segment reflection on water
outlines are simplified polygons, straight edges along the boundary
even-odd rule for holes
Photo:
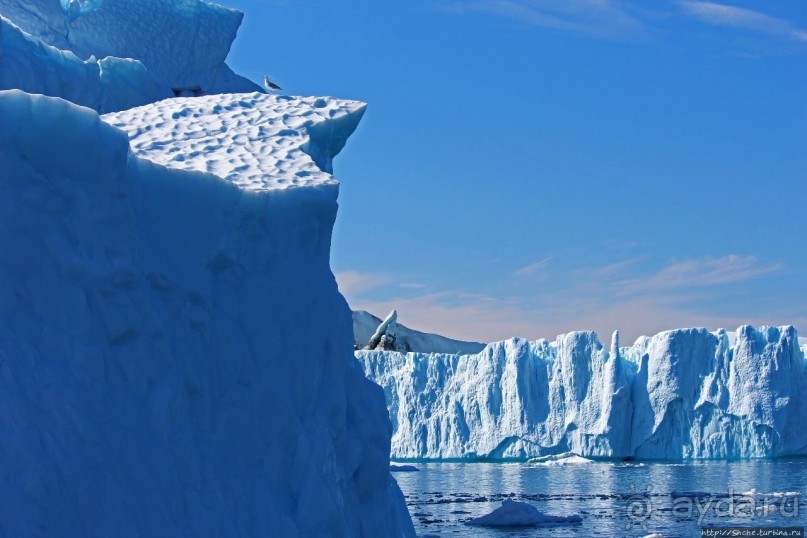
[[[663,463],[622,463],[600,462],[587,464],[538,466],[525,463],[417,463],[420,472],[394,474],[405,495],[419,535],[505,537],[572,536],[644,536],[652,532],[662,533],[665,538],[700,536],[702,526],[723,526],[727,525],[804,527],[807,523],[807,459],[728,462]],[[488,513],[499,506],[504,497],[529,502],[543,512],[560,515],[579,514],[584,517],[582,525],[521,530],[496,530],[465,526],[464,521]]]

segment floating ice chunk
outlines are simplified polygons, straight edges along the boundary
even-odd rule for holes
[[[390,464],[390,472],[416,472],[420,470],[412,465],[398,465]]]
[[[505,499],[500,507],[484,516],[470,520],[466,524],[474,526],[499,527],[523,527],[554,526],[581,523],[583,518],[578,514],[566,516],[549,515],[541,512],[531,504]]]
[[[574,465],[594,463],[594,460],[583,457],[571,452],[567,452],[561,454],[537,457],[529,459],[528,462],[532,464],[545,466],[566,465]]]

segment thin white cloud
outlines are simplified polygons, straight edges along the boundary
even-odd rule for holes
[[[736,28],[802,42],[807,42],[807,31],[800,29],[788,21],[756,11],[729,5],[706,1],[684,0],[679,0],[678,4],[685,14],[703,23],[712,25]]]
[[[652,335],[664,330],[688,327],[724,328],[732,330],[743,324],[768,325],[794,324],[807,332],[807,321],[801,312],[784,309],[780,311],[761,310],[758,305],[744,304],[727,316],[719,306],[729,287],[785,271],[782,263],[760,261],[756,256],[733,255],[673,260],[657,270],[648,270],[646,258],[636,257],[600,265],[583,266],[549,273],[550,282],[536,284],[534,279],[509,281],[512,288],[495,296],[454,290],[424,293],[402,292],[390,276],[350,271],[339,275],[340,286],[352,308],[366,310],[378,316],[397,308],[401,323],[416,329],[459,339],[478,341],[496,341],[518,336],[531,339],[550,338],[575,330],[594,330],[605,342],[613,330],[620,329],[624,343],[631,343],[640,335]],[[530,266],[534,273],[545,269],[545,259]],[[528,294],[524,288],[528,283],[532,287]]]
[[[625,279],[615,285],[620,288],[620,295],[657,292],[685,288],[691,289],[695,288],[721,285],[749,280],[781,271],[785,267],[778,263],[763,263],[755,256],[730,255],[721,257],[706,257],[674,261],[656,273],[644,276]]]
[[[393,279],[391,275],[383,273],[373,273],[348,270],[334,274],[335,275],[340,291],[345,297],[349,298],[391,283]]]
[[[630,14],[624,7],[624,3],[611,0],[460,0],[443,6],[443,10],[457,13],[466,12],[481,12],[511,18],[530,25],[567,31],[591,37],[611,39],[632,39],[644,34],[645,26],[641,21]]]
[[[512,273],[516,276],[529,276],[534,274],[546,268],[552,257],[550,256],[539,261],[521,268]]]
[[[672,14],[663,4],[649,8],[645,2],[626,0],[444,0],[438,7],[444,11],[454,13],[484,13],[512,19],[533,26],[558,30],[594,38],[626,41],[639,39],[658,34],[660,22],[669,19]],[[800,42],[807,42],[807,30],[799,27],[790,21],[754,10],[706,0],[674,0],[668,5],[677,9],[678,14],[708,25],[737,29],[777,38]]]
[[[425,284],[410,282],[412,283],[404,283],[398,284],[399,287],[405,289],[423,289],[427,287]]]
[[[513,337],[536,334],[538,328],[531,324],[530,315],[507,301],[453,291],[446,291],[413,297],[376,300],[364,300],[359,298],[349,302],[352,308],[364,310],[372,313],[387,312],[396,309],[399,315],[399,321],[413,329],[440,334],[448,337],[473,341],[491,341],[502,340]]]
[[[353,308],[365,310],[378,315],[396,309],[401,323],[418,330],[435,333],[458,339],[489,342],[518,337],[533,339],[544,338],[553,339],[559,335],[573,331],[592,330],[607,344],[613,331],[620,330],[624,344],[630,344],[642,335],[651,336],[665,330],[680,328],[705,327],[711,330],[725,328],[732,331],[744,324],[761,325],[793,324],[807,331],[807,319],[782,313],[741,312],[731,316],[715,314],[703,308],[685,304],[686,299],[676,295],[661,294],[637,296],[624,301],[602,301],[602,297],[560,299],[547,304],[520,305],[514,301],[475,296],[450,291],[414,297],[373,301],[358,301],[350,304]]]

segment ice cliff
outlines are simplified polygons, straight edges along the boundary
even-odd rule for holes
[[[389,471],[390,425],[381,388],[367,380],[352,358],[352,318],[329,267],[330,240],[337,209],[338,182],[332,176],[332,161],[362,118],[364,104],[327,98],[296,98],[255,93],[172,98],[171,84],[202,84],[201,94],[242,85],[222,62],[241,17],[238,13],[195,0],[78,2],[0,0],[0,71],[0,90],[0,110],[0,536],[415,536],[403,497]],[[122,58],[84,58],[89,53]],[[121,110],[99,117],[96,111]]]
[[[802,425],[807,412],[807,380],[804,357],[794,327],[743,327],[738,330],[732,346],[726,331],[710,332],[704,329],[673,330],[638,340],[633,346],[620,348],[616,332],[609,352],[592,332],[578,332],[562,335],[555,342],[517,339],[490,344],[480,354],[464,355],[362,351],[355,353],[367,376],[384,387],[393,428],[392,451],[393,458],[457,459],[461,458],[518,459],[568,452],[590,457],[668,459],[695,458],[749,458],[807,454],[807,430]]]
[[[77,104],[103,112],[115,111],[152,102],[174,96],[169,87],[157,84],[140,61],[110,57],[99,60],[83,61],[70,52],[57,49],[30,35],[2,16],[4,13],[0,7],[0,89],[19,89],[29,92],[63,98]]]
[[[109,0],[105,1],[15,0],[0,0],[0,89],[22,89],[28,92],[66,98],[72,102],[103,112],[117,111],[153,102],[170,96],[262,91],[256,84],[232,72],[225,61],[242,19],[240,12],[199,0]]]
[[[173,99],[105,118],[59,99],[8,91],[0,93],[0,371],[0,535],[193,536],[205,535],[360,536],[404,535],[412,530],[403,499],[389,472],[389,427],[382,392],[353,365],[350,312],[329,269],[330,234],[336,213],[337,184],[307,153],[329,164],[334,147],[326,132],[342,143],[359,121],[364,105],[345,101],[285,98],[256,94]]]

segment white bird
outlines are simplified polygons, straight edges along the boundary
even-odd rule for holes
[[[263,83],[265,88],[270,92],[282,90],[282,88],[276,84],[271,81],[267,75],[263,75]]]

